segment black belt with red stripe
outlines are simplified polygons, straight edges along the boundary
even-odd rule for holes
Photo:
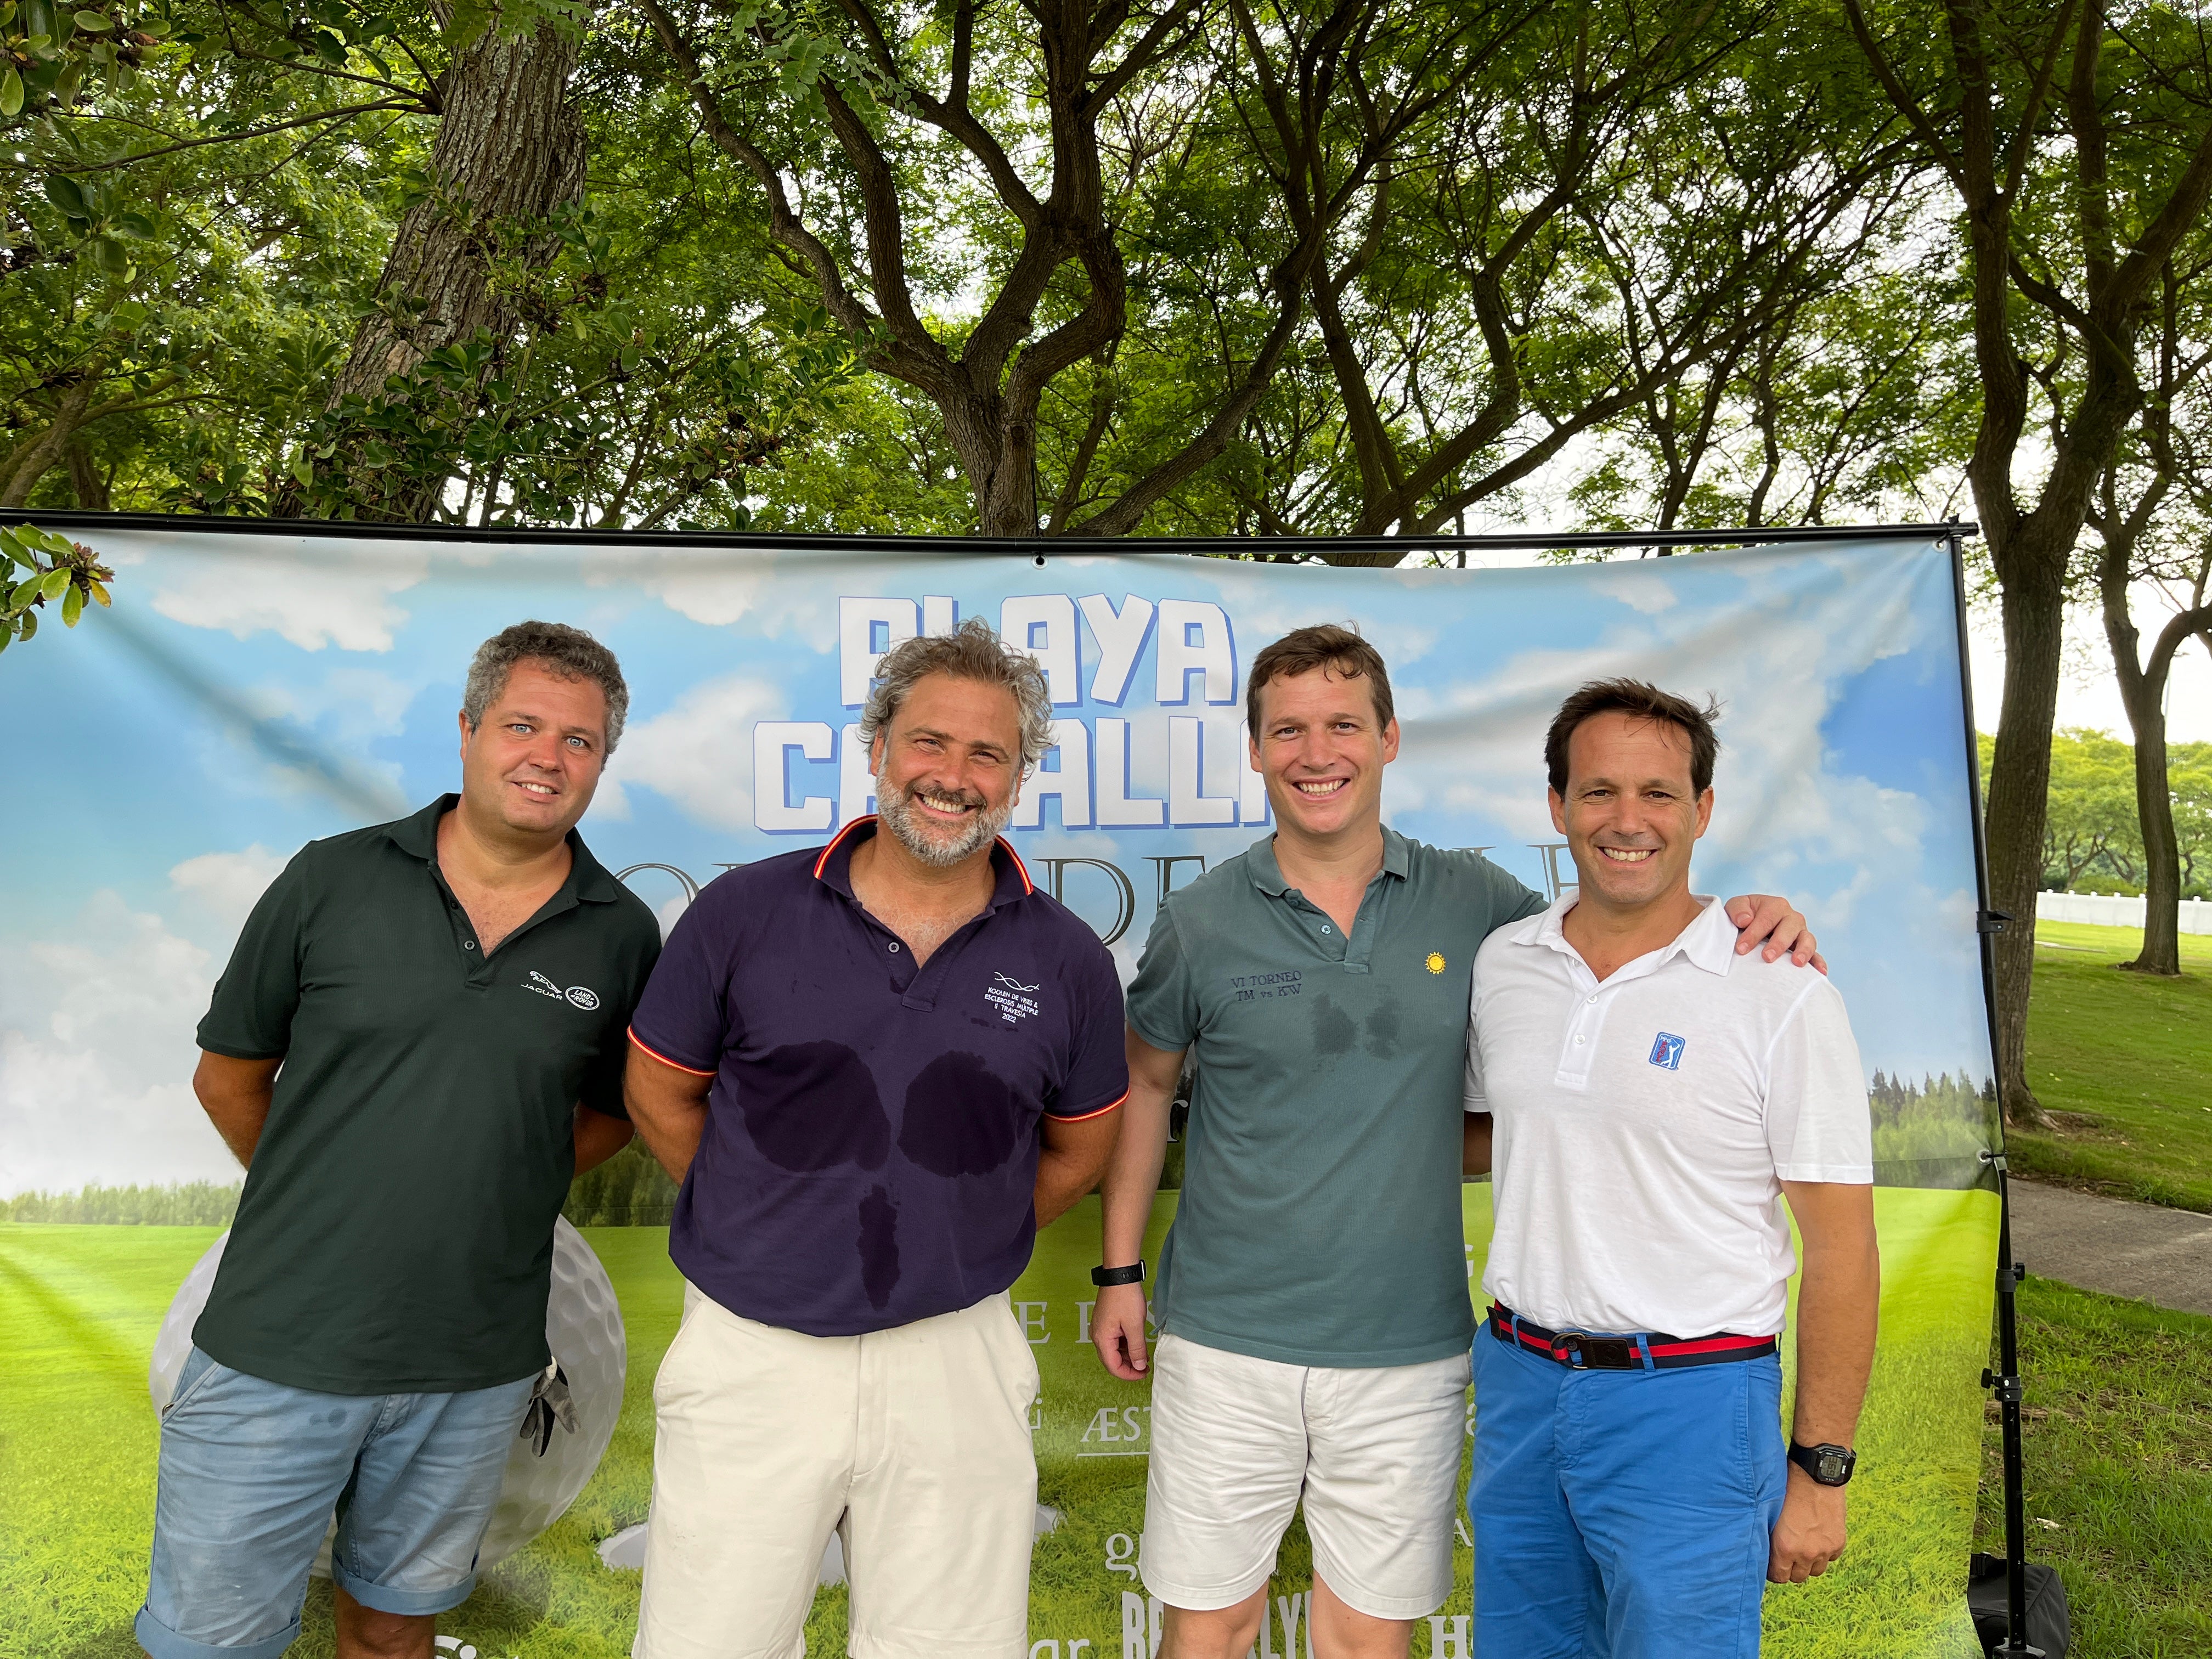
[[[1756,1337],[1723,1333],[1688,1340],[1662,1333],[1596,1335],[1577,1331],[1552,1331],[1517,1316],[1500,1304],[1492,1303],[1488,1314],[1489,1328],[1498,1340],[1573,1369],[1642,1370],[1648,1361],[1654,1369],[1675,1369],[1754,1359],[1774,1354],[1778,1347],[1775,1336]]]

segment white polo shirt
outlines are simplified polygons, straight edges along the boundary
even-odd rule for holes
[[[1474,970],[1465,1109],[1492,1114],[1495,1231],[1482,1286],[1496,1301],[1552,1329],[1765,1335],[1782,1333],[1794,1253],[1780,1181],[1869,1184],[1873,1178],[1870,1114],[1860,1059],[1840,995],[1818,970],[1735,953],[1737,930],[1713,899],[1675,940],[1598,981],[1561,930],[1577,895],[1571,888],[1541,915],[1493,932],[1478,951]]]

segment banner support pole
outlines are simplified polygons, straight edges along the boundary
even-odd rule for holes
[[[1981,1155],[1996,1176],[2001,1206],[1996,1282],[1998,1369],[1982,1372],[1982,1387],[1993,1391],[2000,1407],[2008,1613],[2006,1638],[1989,1652],[2017,1659],[2045,1659],[2042,1650],[2027,1641],[2024,1468],[2021,1409],[2023,1394],[2018,1359],[2016,1289],[2026,1270],[2013,1256],[2007,1159],[2001,1150],[1990,1149]],[[1972,836],[1979,902],[1977,927],[1992,1060],[1998,1050],[1995,1017],[1995,969],[1993,937],[2016,919],[1990,908],[1984,806],[1981,793],[1978,732],[1972,710],[1969,632],[1961,543],[1969,528],[1953,517],[1945,533],[1954,569],[1967,774],[1972,797]],[[1993,1076],[2000,1148],[2004,1123],[2002,1084]]]

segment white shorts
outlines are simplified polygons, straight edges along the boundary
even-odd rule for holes
[[[1413,1620],[1434,1613],[1450,1595],[1456,1485],[1465,1435],[1468,1357],[1463,1353],[1417,1364],[1370,1368],[1309,1368],[1228,1352],[1166,1334],[1155,1346],[1146,1513],[1139,1565],[1148,1592],[1166,1605],[1197,1612],[1233,1607],[1265,1585],[1273,1573],[1280,1540],[1302,1497],[1317,1577],[1352,1609],[1379,1619]]]
[[[851,1588],[849,1653],[862,1659],[937,1656],[1025,1659],[1030,1565],[1037,1483],[1027,1415],[1039,1389],[1036,1361],[1003,1294],[963,1310],[857,1337],[817,1338],[741,1318],[688,1286],[684,1319],[657,1376],[654,1478],[635,1659],[789,1659],[797,1653],[831,1530],[840,1532]]]

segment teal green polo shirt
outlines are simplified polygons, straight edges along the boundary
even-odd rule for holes
[[[1494,928],[1545,910],[1547,901],[1476,853],[1430,848],[1384,828],[1384,866],[1367,887],[1350,937],[1283,878],[1269,836],[1170,896],[1158,914],[1126,1006],[1132,1029],[1156,1048],[1190,1051],[1197,1073],[1187,1133],[1183,1187],[1158,1268],[1154,1312],[1162,1330],[1211,1347],[1310,1367],[1370,1367],[1420,1363],[1465,1351],[1473,1337],[1461,1204],[1463,1086],[1472,967],[1477,948]]]
[[[198,1031],[202,1049],[239,1059],[282,1059],[270,1109],[195,1343],[223,1364],[275,1382],[340,1395],[461,1391],[511,1382],[544,1367],[553,1229],[573,1175],[574,1105],[621,1116],[627,1022],[660,948],[656,918],[570,834],[571,870],[558,891],[487,956],[436,865],[436,826],[458,799],[449,794],[410,817],[308,844],[255,905]]]

